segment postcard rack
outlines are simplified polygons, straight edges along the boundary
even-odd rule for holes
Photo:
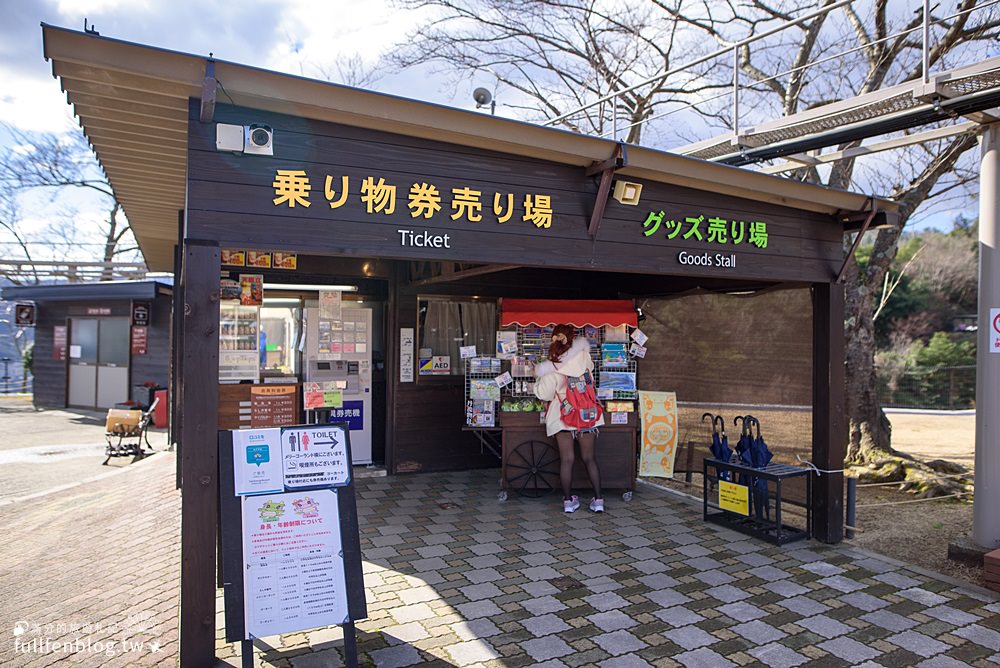
[[[636,387],[637,359],[628,353],[632,342],[630,337],[633,328],[624,325],[613,332],[604,327],[586,327],[576,329],[577,336],[586,336],[592,343],[591,354],[594,364],[596,385],[599,390],[603,387],[606,394],[610,386],[610,396],[606,395],[599,397],[606,400],[635,400],[638,395]],[[553,327],[515,326],[517,347],[516,356],[511,361],[512,384],[504,389],[504,393],[516,398],[533,397],[534,365],[547,358]]]
[[[501,389],[497,384],[495,379],[502,373],[502,360],[494,357],[474,357],[465,360],[465,391],[466,425],[470,427],[486,427],[491,428],[497,426],[498,405],[501,397]]]

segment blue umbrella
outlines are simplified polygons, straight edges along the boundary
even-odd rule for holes
[[[728,438],[725,431],[724,420],[723,416],[718,416],[705,412],[702,417],[702,422],[706,417],[710,417],[712,421],[712,442],[710,448],[711,453],[714,459],[728,463],[731,457],[732,452],[728,446]],[[727,481],[731,479],[731,475],[729,471],[719,471],[718,479]],[[716,429],[716,421],[722,425],[721,432]]]
[[[773,458],[773,454],[769,449],[761,434],[759,420],[752,418],[751,428],[756,424],[756,434],[752,439],[749,447],[751,463],[754,468],[765,469]],[[769,495],[767,481],[761,478],[755,478],[753,486],[757,519],[769,518]]]
[[[741,429],[741,436],[736,446],[735,451],[739,459],[739,463],[745,466],[752,467],[753,463],[751,449],[753,441],[752,423],[757,419],[750,415],[738,416],[734,418],[734,426],[738,422],[742,422]],[[754,484],[752,478],[747,474],[741,474],[739,483],[750,487]],[[753,495],[750,496],[748,511],[752,511],[753,507]]]

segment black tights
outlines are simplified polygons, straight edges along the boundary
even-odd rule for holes
[[[569,499],[571,495],[572,482],[575,454],[573,433],[569,431],[559,431],[556,436],[560,457],[560,479],[565,499]],[[601,494],[600,475],[595,455],[596,443],[596,432],[578,434],[581,456],[594,490],[595,498],[602,498]]]

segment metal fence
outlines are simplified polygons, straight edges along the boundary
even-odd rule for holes
[[[976,382],[976,365],[964,366],[930,367],[881,368],[877,372],[878,395],[882,408],[918,408],[955,410],[975,408]]]

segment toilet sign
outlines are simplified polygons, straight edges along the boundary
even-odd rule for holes
[[[994,308],[990,310],[989,323],[990,321],[989,337],[989,352],[994,353],[1000,353],[1000,308]]]

